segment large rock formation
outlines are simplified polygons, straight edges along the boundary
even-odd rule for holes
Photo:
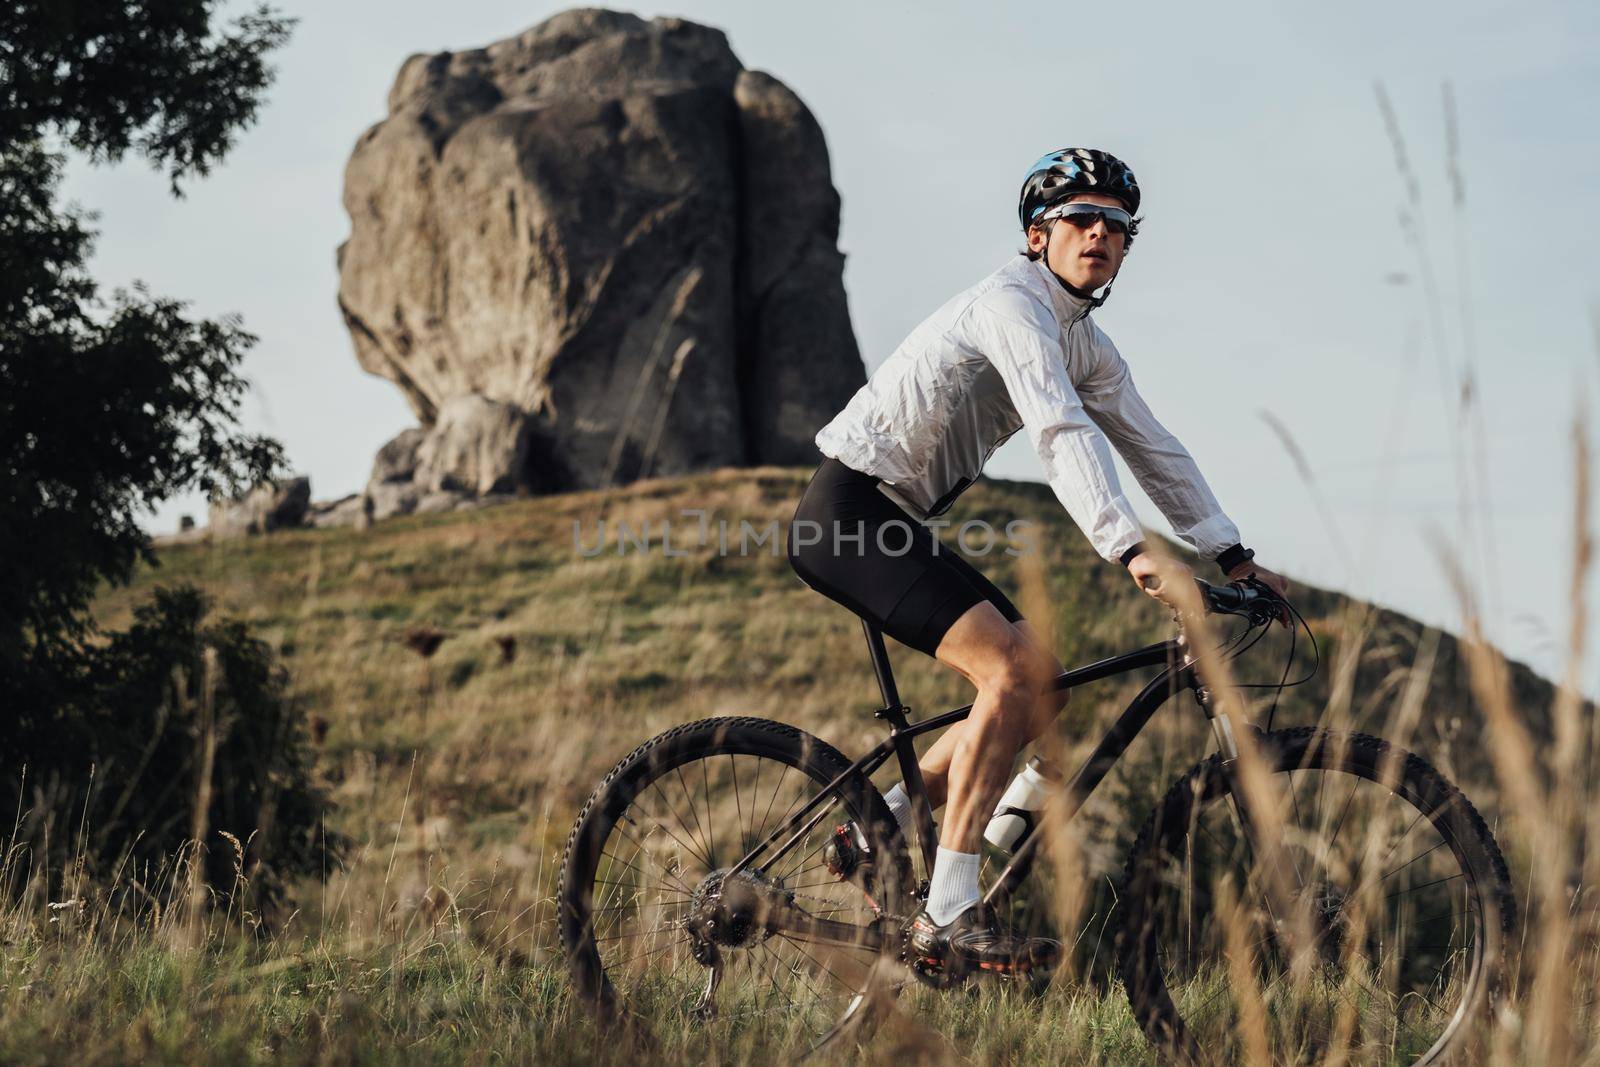
[[[426,433],[390,443],[369,487],[376,515],[409,510],[430,493],[566,490],[725,465],[810,462],[813,436],[865,379],[849,320],[837,241],[839,206],[821,128],[796,96],[770,75],[743,69],[721,32],[677,19],[652,20],[601,10],[574,10],[481,50],[413,56],[403,64],[389,97],[389,116],[362,135],[346,170],[344,199],[352,234],[339,251],[340,305],[363,367],[400,385]]]

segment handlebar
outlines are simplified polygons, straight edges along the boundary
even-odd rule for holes
[[[1193,578],[1199,590],[1206,613],[1244,616],[1254,623],[1264,623],[1284,613],[1283,600],[1269,587],[1255,578],[1248,578],[1219,587],[1197,577]],[[1143,580],[1145,589],[1159,589],[1159,580],[1152,575]]]
[[[1205,613],[1241,616],[1248,620],[1248,628],[1232,637],[1218,650],[1225,659],[1235,659],[1251,648],[1262,638],[1273,621],[1282,622],[1290,631],[1291,638],[1283,675],[1276,684],[1258,683],[1234,683],[1247,688],[1276,689],[1266,720],[1270,732],[1279,697],[1286,687],[1303,684],[1314,676],[1320,665],[1320,651],[1311,628],[1285,597],[1257,577],[1252,575],[1220,587],[1194,577]],[[1304,628],[1311,647],[1313,661],[1307,673],[1293,682],[1288,682],[1288,674],[1295,657],[1298,627]],[[1187,644],[1189,635],[1183,610],[1174,605],[1171,610],[1178,629],[1178,644]],[[1151,574],[1140,577],[1141,586],[1153,593],[1160,588],[1160,578]],[[1185,649],[1184,660],[1186,666],[1193,662],[1191,650]]]
[[[1242,584],[1217,586],[1197,577],[1195,579],[1208,613],[1225,614],[1233,614],[1242,611],[1261,596],[1259,592]]]

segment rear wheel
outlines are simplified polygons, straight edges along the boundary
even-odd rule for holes
[[[1464,796],[1425,761],[1374,737],[1303,729],[1267,734],[1260,740],[1275,795],[1282,796],[1283,885],[1289,894],[1270,897],[1241,832],[1225,767],[1217,756],[1202,762],[1176,783],[1153,813],[1129,853],[1126,882],[1122,975],[1135,1014],[1149,1038],[1182,1062],[1229,1062],[1266,1052],[1273,1063],[1340,1061],[1430,1064],[1463,1046],[1491,1003],[1515,907],[1505,862],[1484,821]]]
[[[647,1036],[663,1054],[729,1056],[777,1042],[800,1048],[815,1048],[862,1019],[874,969],[891,944],[909,880],[904,849],[881,795],[835,748],[793,727],[757,718],[718,718],[680,726],[645,743],[612,769],[580,814],[568,842],[560,890],[561,932],[578,992],[604,1022],[624,1024]],[[835,828],[852,822],[862,829],[873,862],[838,874],[829,865]],[[839,778],[815,812],[740,872],[731,868]]]

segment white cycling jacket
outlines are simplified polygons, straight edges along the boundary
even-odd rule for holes
[[[945,304],[917,327],[815,439],[822,453],[887,483],[891,496],[925,518],[940,514],[978,477],[991,453],[1017,430],[1024,428],[1042,459],[1051,488],[1102,557],[1115,562],[1144,535],[1121,489],[1106,438],[1113,442],[1142,486],[1182,538],[1209,560],[1241,540],[1183,445],[1159,423],[1136,390],[1127,363],[1089,315],[1090,302],[1067,291],[1043,263],[1020,256]]]

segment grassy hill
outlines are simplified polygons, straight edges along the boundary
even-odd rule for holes
[[[427,754],[430,806],[450,818],[450,832],[473,840],[535,803],[562,824],[604,770],[638,740],[675,723],[707,715],[758,714],[796,722],[848,751],[879,738],[870,712],[880,702],[856,617],[800,584],[773,539],[757,544],[755,535],[788,519],[809,472],[769,468],[644,482],[618,490],[540,497],[479,511],[395,520],[366,531],[322,530],[166,548],[129,588],[106,591],[97,613],[104,626],[117,627],[155,583],[193,582],[278,647],[322,740],[324,769],[343,786]],[[1417,662],[1419,644],[1434,645],[1418,745],[1465,786],[1493,788],[1478,740],[1481,730],[1458,642],[1398,614],[1302,585],[1292,593],[1321,645],[1322,666],[1311,683],[1284,692],[1275,722],[1307,725],[1332,714],[1359,729],[1381,730]],[[1043,589],[1022,590],[1022,562],[997,548],[972,560],[1052,632],[1058,655],[1069,667],[1171,635],[1171,620],[1118,570],[1100,561],[1043,485],[989,480],[970,491],[953,514],[952,532],[964,521],[1029,521],[1042,566]],[[968,702],[971,687],[931,660],[890,642],[904,701],[927,713]],[[1552,687],[1528,669],[1511,664],[1513,697],[1535,736],[1548,737]],[[1094,686],[1068,710],[1073,723],[1119,711],[1139,681]],[[1277,681],[1289,638],[1279,630],[1239,664],[1239,681]],[[405,636],[420,628],[437,629],[445,640],[427,661],[408,648]],[[707,512],[708,545],[695,546],[698,518],[688,508]],[[1302,635],[1293,677],[1310,664]],[[728,523],[726,555],[717,550],[719,520]],[[1189,705],[1162,717],[1198,720]],[[671,523],[671,553],[662,548],[663,524]],[[1220,581],[1210,564],[1196,564],[1199,575]],[[739,522],[753,530],[739,553]]]
[[[218,1059],[256,1061],[275,1052],[307,1061],[610,1060],[569,998],[552,929],[551,891],[564,837],[579,806],[607,768],[645,738],[676,723],[711,715],[752,714],[790,721],[853,753],[878,740],[877,693],[856,618],[802,585],[771,541],[744,555],[718,553],[718,520],[759,530],[789,518],[809,471],[767,468],[643,482],[622,489],[530,499],[478,511],[392,520],[367,531],[333,529],[167,547],[130,587],[105,590],[97,609],[102,625],[117,628],[156,583],[194,582],[279,649],[306,713],[336,805],[329,822],[356,844],[322,883],[301,887],[294,917],[273,927],[271,940],[185,954],[127,929],[96,950],[74,980],[101,1008],[88,1016],[33,984],[51,985],[48,946],[11,958],[14,980],[0,995],[0,1060],[99,1049],[78,1062],[187,1058],[202,1041]],[[1305,587],[1293,593],[1323,648],[1322,671],[1280,701],[1277,725],[1330,721],[1382,733],[1408,689],[1424,696],[1414,744],[1468,791],[1493,820],[1500,801],[1460,645],[1399,615]],[[1077,664],[1167,636],[1171,621],[1117,569],[1100,562],[1043,485],[986,481],[964,497],[955,521],[1032,519],[1040,569],[996,551],[973,561],[1050,629],[1063,662]],[[1147,1055],[1118,995],[1057,984],[1057,1012],[1012,1003],[1002,991],[938,1008],[932,1027],[874,1045],[873,1057],[945,1050],[1122,1063]],[[1167,706],[1087,811],[1089,874],[1103,889],[1157,788],[1206,751],[1208,734],[1186,697]],[[890,643],[904,701],[924,714],[968,703],[972,690],[946,669]],[[1121,708],[1140,682],[1112,680],[1075,696],[1062,722],[1067,744]],[[1537,739],[1550,736],[1551,686],[1514,664],[1508,672],[1515,706]],[[1281,631],[1257,647],[1237,672],[1241,681],[1277,681],[1288,645]],[[651,531],[651,549],[618,551],[617,523]],[[711,544],[695,546],[689,508],[707,512]],[[417,652],[422,630],[443,637],[431,658]],[[990,1025],[999,1010],[1015,1010],[1014,1028]],[[674,554],[662,549],[660,529],[670,519]],[[608,528],[603,550],[591,556],[600,519]]]

